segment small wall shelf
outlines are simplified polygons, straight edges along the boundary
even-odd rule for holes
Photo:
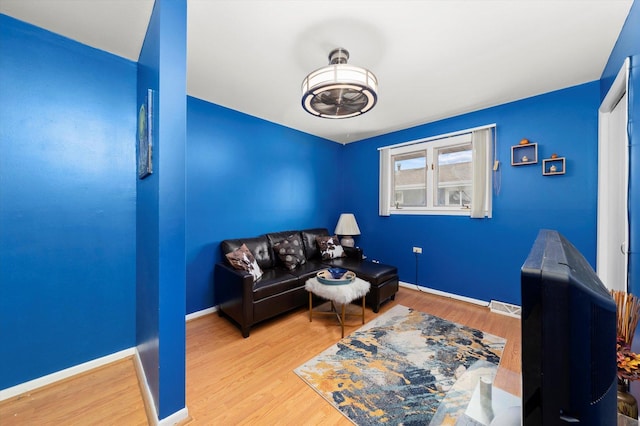
[[[542,174],[546,176],[555,175],[560,175],[565,174],[566,170],[566,163],[564,157],[558,157],[556,158],[544,159],[542,165],[542,169],[543,173]]]
[[[534,164],[538,163],[538,154],[537,143],[526,143],[528,144],[516,145],[511,147],[511,165],[514,166]]]

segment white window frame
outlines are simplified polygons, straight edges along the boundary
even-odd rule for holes
[[[439,206],[435,205],[438,194],[438,189],[435,185],[435,173],[437,169],[435,154],[438,149],[455,146],[471,144],[473,149],[473,131],[494,128],[496,124],[485,126],[394,145],[380,148],[381,153],[380,164],[380,215],[436,215],[471,216],[471,209],[467,206],[452,205]],[[396,196],[393,178],[394,174],[393,156],[426,150],[426,207],[398,206],[392,203]],[[486,170],[486,182],[484,186],[484,217],[492,217],[492,184],[491,173],[494,162],[494,142],[485,151],[483,158],[473,158],[473,168],[480,167]]]

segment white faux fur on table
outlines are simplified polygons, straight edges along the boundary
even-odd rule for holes
[[[316,295],[339,304],[346,304],[351,302],[366,295],[370,288],[370,283],[361,279],[356,277],[352,283],[340,285],[326,285],[321,283],[314,277],[306,281],[305,288],[306,290],[311,292]]]

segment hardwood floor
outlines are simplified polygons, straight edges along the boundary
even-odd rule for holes
[[[352,424],[296,375],[292,370],[340,340],[340,327],[335,319],[327,316],[315,317],[310,324],[307,309],[302,308],[252,328],[249,339],[243,339],[238,328],[216,314],[205,316],[187,323],[187,405],[192,421],[188,424],[209,425],[277,424],[304,425],[326,424],[345,425]],[[0,425],[112,424],[144,424],[144,410],[140,393],[125,396],[122,387],[131,390],[130,379],[136,380],[132,361],[122,360],[126,374],[115,364],[43,389],[43,394],[36,397],[41,391],[31,392],[29,398],[19,397],[0,403]],[[370,320],[398,303],[506,338],[507,342],[496,382],[497,386],[520,395],[520,320],[492,313],[486,308],[401,287],[395,301],[384,304],[379,314],[366,309],[366,321]],[[346,334],[355,330],[361,325],[358,316],[347,319]],[[108,375],[104,378],[98,376],[103,372]]]
[[[70,378],[0,402],[0,426],[78,425],[147,425],[147,418],[133,360],[134,359],[130,357]]]

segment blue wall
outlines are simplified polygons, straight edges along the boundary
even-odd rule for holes
[[[347,145],[344,161],[354,165],[346,180],[349,184],[346,191],[345,209],[355,212],[362,234],[358,240],[367,257],[398,266],[401,281],[482,300],[497,300],[520,305],[520,269],[540,228],[557,229],[574,243],[595,266],[597,167],[597,110],[599,103],[599,82],[586,84],[416,127]],[[474,219],[456,216],[419,216],[393,215],[389,217],[378,217],[379,147],[475,127],[496,122],[498,158],[501,162],[499,175],[500,191],[493,196],[493,219]],[[515,167],[510,165],[511,146],[516,145],[523,137],[538,143],[539,164]],[[553,152],[566,159],[567,174],[556,176],[542,176],[541,159],[550,157]],[[412,253],[412,246],[424,247],[423,254],[418,256]]]
[[[7,17],[0,14],[0,343],[0,390],[5,388],[133,346],[135,341],[135,209],[135,163],[132,138],[136,130],[136,64]]]
[[[146,379],[158,411],[159,389],[159,268],[159,181],[157,177],[158,159],[156,153],[158,122],[157,109],[158,105],[160,24],[159,6],[155,4],[138,62],[137,110],[144,101],[148,89],[153,89],[153,108],[155,112],[152,121],[152,167],[155,173],[142,180],[138,179],[136,170],[137,201],[136,234],[136,271],[137,275],[136,298],[136,342],[138,351],[145,373]]]
[[[138,86],[138,105],[143,105],[148,88],[154,91],[153,120],[153,174],[137,183],[137,332],[137,346],[160,420],[185,408],[185,285],[185,157],[186,133],[186,0],[156,0],[139,61]]]
[[[187,252],[187,312],[193,312],[214,306],[213,289],[213,263],[220,260],[219,243],[223,239],[255,236],[269,232],[312,227],[326,227],[333,231],[343,205],[344,177],[341,172],[344,149],[341,145],[200,100],[189,96],[187,100],[188,119],[187,124],[187,209],[186,230]]]

